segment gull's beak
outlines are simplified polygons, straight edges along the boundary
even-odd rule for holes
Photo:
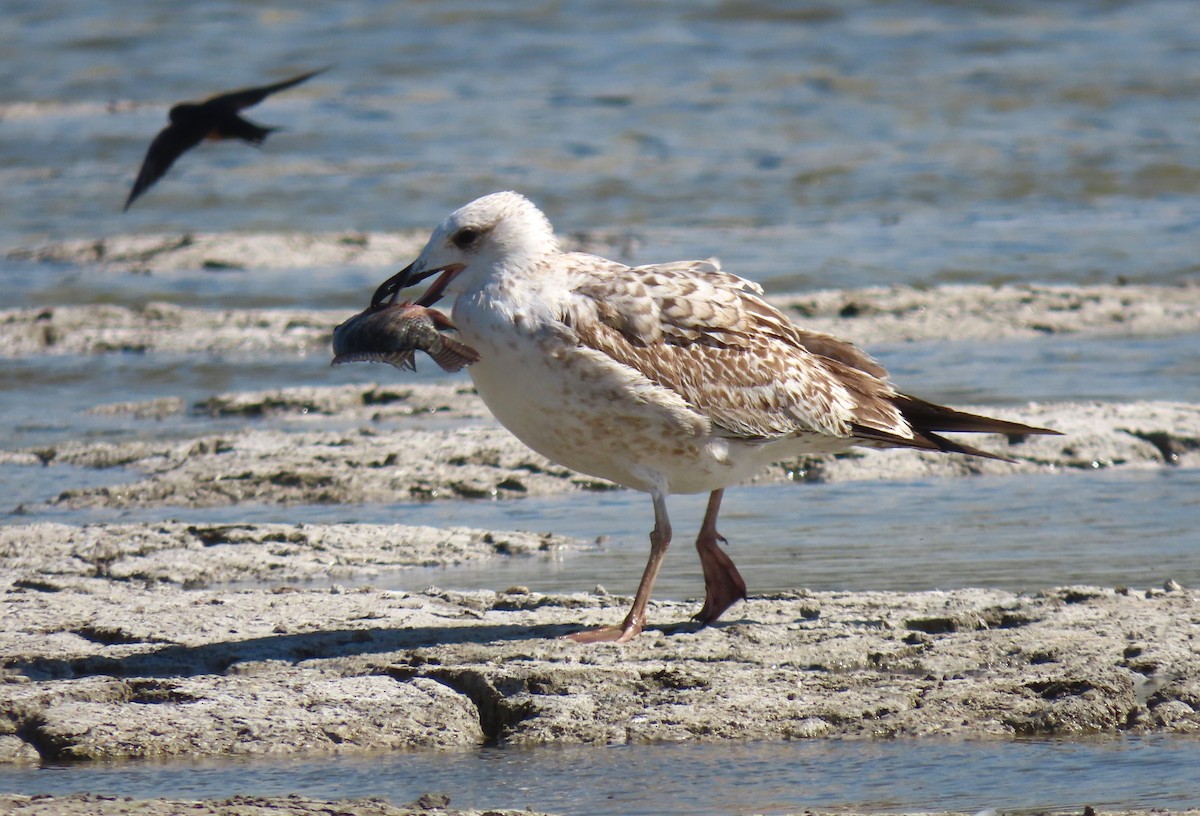
[[[412,271],[414,264],[409,265],[385,281],[378,287],[373,296],[371,302],[372,307],[380,305],[387,298],[394,303],[401,289],[406,288],[422,279],[421,277],[413,279]]]
[[[418,272],[413,271],[414,263],[406,267],[382,283],[372,296],[371,307],[378,306],[386,300],[395,303],[401,290],[408,288],[438,273],[442,274],[418,301],[416,305],[429,306],[439,300],[449,281],[464,268],[464,264],[452,264]]]

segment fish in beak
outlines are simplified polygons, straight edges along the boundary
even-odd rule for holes
[[[437,302],[442,296],[447,285],[464,268],[464,264],[452,264],[427,270],[414,271],[415,261],[383,282],[377,289],[372,297],[371,306],[383,305],[384,301],[395,304],[401,290],[409,288],[421,281],[440,273],[440,276],[416,302],[417,305],[427,307]]]
[[[334,365],[352,362],[384,362],[400,368],[415,370],[414,351],[425,351],[444,371],[455,372],[478,361],[480,356],[473,348],[443,333],[455,329],[449,318],[437,311],[416,304],[378,303],[336,327],[333,334]]]

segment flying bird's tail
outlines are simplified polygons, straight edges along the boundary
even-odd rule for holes
[[[214,129],[212,138],[223,139],[229,139],[236,138],[259,147],[266,139],[269,134],[281,129],[277,127],[266,127],[258,125],[240,116],[234,116],[222,122]]]

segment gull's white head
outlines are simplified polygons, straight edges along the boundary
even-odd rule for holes
[[[552,227],[545,215],[529,200],[516,192],[504,191],[481,197],[456,210],[437,227],[417,259],[412,265],[380,288],[375,300],[381,300],[381,293],[391,293],[438,273],[442,275],[418,302],[428,306],[443,294],[456,294],[479,287],[497,271],[518,268],[559,250]]]

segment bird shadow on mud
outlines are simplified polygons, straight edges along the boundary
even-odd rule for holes
[[[168,644],[156,649],[122,657],[90,656],[75,658],[34,657],[3,660],[4,669],[19,672],[33,680],[73,679],[95,676],[128,677],[186,677],[226,673],[239,664],[270,661],[297,664],[307,661],[376,655],[381,656],[381,667],[406,658],[402,653],[410,650],[450,644],[477,644],[559,638],[580,629],[576,625],[557,624],[542,626],[502,625],[361,629],[348,629],[276,635],[195,645]]]

